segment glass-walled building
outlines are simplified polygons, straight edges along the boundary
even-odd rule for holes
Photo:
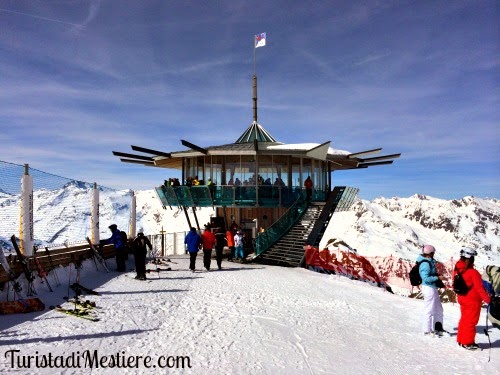
[[[214,207],[217,217],[226,226],[233,220],[239,223],[252,223],[256,227],[261,223],[264,228],[275,222],[298,200],[306,197],[305,181],[309,176],[313,183],[310,202],[325,202],[333,188],[332,175],[334,171],[339,170],[365,168],[376,165],[391,164],[400,154],[372,157],[365,156],[379,152],[381,148],[355,153],[333,149],[329,143],[286,144],[276,141],[261,125],[254,121],[236,142],[218,146],[202,147],[181,139],[186,150],[170,152],[153,150],[137,146],[131,148],[143,155],[114,152],[124,162],[137,163],[155,167],[180,170],[182,177],[177,183],[166,182],[155,189],[164,206],[191,207]]]

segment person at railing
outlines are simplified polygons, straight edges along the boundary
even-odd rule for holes
[[[213,199],[215,199],[216,185],[211,179],[208,179],[207,185],[210,191],[211,197]]]
[[[199,182],[198,176],[195,176],[192,181],[192,185],[195,186],[199,186],[200,184],[200,180]]]
[[[306,197],[307,201],[310,201],[312,196],[313,183],[310,176],[309,175],[305,181],[304,180],[304,184],[306,191]]]
[[[209,224],[205,225],[205,230],[202,235],[201,238],[202,245],[204,256],[204,266],[207,271],[210,271],[211,260],[211,256],[213,248],[216,243],[216,239],[210,228]]]
[[[190,256],[190,264],[189,269],[193,272],[195,271],[195,267],[196,257],[201,245],[201,238],[194,227],[191,227],[190,231],[186,236],[184,242],[187,246],[187,250]]]
[[[180,186],[181,186],[180,182],[178,178],[174,178],[171,186],[175,187]]]

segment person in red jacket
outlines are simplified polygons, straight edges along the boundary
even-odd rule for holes
[[[211,270],[210,269],[211,259],[212,250],[216,242],[216,240],[215,236],[210,229],[209,225],[205,225],[205,230],[202,235],[201,238],[202,245],[204,256],[204,266],[207,271]]]
[[[482,303],[490,304],[490,297],[484,289],[480,273],[474,269],[474,256],[478,255],[475,250],[468,248],[463,248],[460,253],[460,259],[456,264],[454,271],[453,276],[460,272],[469,290],[466,295],[458,295],[458,302],[460,305],[461,315],[458,326],[457,341],[458,345],[469,350],[475,350],[480,347],[475,343],[476,327],[479,320]]]

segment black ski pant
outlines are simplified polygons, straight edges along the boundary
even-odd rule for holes
[[[136,250],[135,255],[135,264],[136,272],[138,277],[145,277],[146,275],[146,251],[140,250]]]
[[[125,250],[123,249],[117,249],[116,252],[116,258],[117,270],[118,272],[122,272],[126,271],[126,267],[125,263],[126,257]]]
[[[208,270],[210,269],[211,259],[212,249],[203,249],[204,257],[204,267]]]
[[[193,271],[195,270],[195,266],[197,254],[197,252],[189,252],[190,256],[190,264],[189,269]]]
[[[218,268],[221,269],[222,260],[223,254],[223,247],[217,247],[215,248],[216,252],[216,260]]]

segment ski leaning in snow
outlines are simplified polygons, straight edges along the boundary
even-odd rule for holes
[[[47,278],[48,274],[43,267],[36,255],[37,250],[38,250],[36,246],[35,245],[33,255],[33,259],[37,268],[38,272],[38,276],[40,277],[42,284],[44,281],[47,285],[50,292],[54,292],[53,291]]]
[[[55,306],[50,306],[50,309],[53,310],[69,315],[77,317],[96,322],[100,320],[99,318],[90,314],[88,309],[79,310],[77,309],[66,309],[59,305]]]
[[[27,296],[31,296],[36,295],[36,291],[34,287],[34,282],[35,278],[32,271],[29,266],[28,260],[21,252],[18,246],[17,241],[15,235],[11,235],[11,241],[13,245],[17,255],[18,261],[21,263],[23,271],[28,282]]]
[[[110,272],[106,264],[105,260],[101,255],[94,245],[92,243],[89,237],[86,237],[86,239],[89,244],[93,254],[95,260],[96,258],[99,263],[100,263],[107,272]]]
[[[14,299],[20,298],[21,296],[22,288],[20,284],[16,279],[16,275],[11,270],[9,265],[2,248],[0,244],[0,265],[2,265],[9,278],[9,282],[11,283],[14,293]],[[7,293],[7,297],[8,299],[8,295]]]

